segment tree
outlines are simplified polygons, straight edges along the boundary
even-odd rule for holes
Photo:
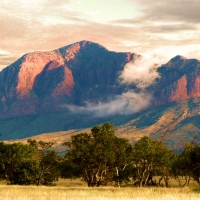
[[[132,169],[130,164],[131,160],[132,152],[132,146],[127,139],[123,138],[120,138],[116,137],[114,142],[114,146],[113,150],[115,154],[115,160],[113,164],[115,171],[114,179],[117,186],[121,186],[122,182],[124,181],[128,182],[129,180],[129,178],[132,173]]]
[[[91,134],[83,133],[76,135],[71,137],[71,140],[68,145],[70,149],[68,153],[67,152],[67,157],[72,160],[72,161],[76,166],[80,166],[83,179],[86,181],[89,187],[97,186],[102,185],[107,185],[108,181],[112,181],[117,168],[117,172],[119,173],[119,168],[125,167],[128,162],[126,159],[126,154],[131,146],[127,140],[115,137],[115,129],[113,125],[109,123],[106,123],[101,126],[96,126],[91,129]]]
[[[27,185],[34,184],[35,182],[35,177],[38,172],[38,164],[37,158],[38,154],[37,150],[33,147],[29,145],[26,145],[21,143],[5,144],[1,141],[0,148],[0,163],[1,169],[3,173],[3,177],[11,184],[20,184]]]
[[[175,163],[174,164],[174,174],[176,175],[176,179],[178,180],[178,176],[184,176],[186,181],[185,182],[183,185],[180,184],[182,187],[189,184],[191,176],[199,185],[200,183],[200,146],[196,145],[193,144],[188,142],[183,142],[184,150],[181,154],[177,156],[177,159]]]
[[[151,184],[155,184],[155,181],[153,181],[153,176],[157,175],[161,175],[161,181],[163,178],[167,187],[168,185],[168,181],[169,173],[171,166],[171,161],[174,155],[174,153],[170,150],[160,141],[154,141],[150,138],[145,136],[138,140],[138,141],[133,148],[133,152],[132,163],[136,171],[136,175],[135,178],[139,184],[140,187],[143,186],[149,185],[151,181]]]
[[[192,172],[192,176],[196,182],[200,185],[200,146],[194,146],[194,149],[193,147],[189,155],[191,161],[191,165],[190,165]]]
[[[39,153],[37,158],[39,165],[38,173],[36,177],[37,183],[36,181],[36,185],[41,185],[39,184],[46,185],[52,185],[52,182],[55,181],[55,179],[56,181],[60,174],[59,165],[62,159],[61,156],[58,155],[58,153],[51,149],[54,143],[53,142],[49,142],[39,141],[29,139],[28,142],[30,145],[36,149],[37,149],[38,153]]]
[[[30,185],[30,184],[39,185],[41,184],[46,185],[51,185],[54,180],[56,180],[59,175],[59,162],[61,158],[56,152],[51,149],[53,143],[49,142],[45,142],[41,141],[37,142],[34,140],[28,140],[28,144],[16,143],[10,144],[6,144],[0,141],[0,170],[2,174],[1,177],[4,178],[11,184]]]
[[[69,178],[71,179],[76,178],[80,178],[81,176],[81,167],[73,163],[71,159],[68,158],[68,154],[66,154],[63,159],[59,166],[60,172],[61,179],[62,178]]]
[[[192,176],[191,160],[190,157],[191,152],[194,147],[191,143],[187,142],[184,142],[183,145],[184,149],[182,153],[176,155],[176,158],[173,164],[173,168],[172,173],[175,179],[179,182],[179,186],[184,187],[185,185],[189,185],[190,179]],[[181,182],[179,176],[180,178],[180,176],[185,178],[185,181],[182,185]]]

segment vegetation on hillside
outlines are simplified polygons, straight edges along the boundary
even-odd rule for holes
[[[115,134],[115,127],[110,123],[106,123],[101,126],[95,126],[91,129],[91,133],[82,133],[71,136],[71,139],[65,143],[67,153],[62,156],[53,150],[53,143],[33,140],[29,139],[27,144],[18,143],[8,144],[0,142],[0,174],[1,178],[7,180],[8,184],[31,185],[52,185],[59,177],[66,178],[80,178],[87,183],[89,187],[101,186],[109,185],[110,182],[114,182],[117,187],[131,182],[139,187],[161,185],[168,187],[170,186],[169,181],[172,178],[178,182],[180,186],[189,185],[191,178],[200,185],[200,147],[194,143],[183,143],[184,148],[181,153],[177,154],[173,151],[164,145],[162,141],[156,141],[144,135],[133,147],[127,139],[117,137]],[[184,177],[185,181],[183,184],[180,180],[180,177]]]

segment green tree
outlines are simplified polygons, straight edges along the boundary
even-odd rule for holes
[[[191,176],[192,178],[192,174],[191,161],[192,163],[190,156],[191,152],[194,147],[191,143],[187,142],[184,142],[183,145],[184,149],[182,153],[176,155],[176,158],[173,164],[173,168],[172,173],[175,179],[179,182],[179,186],[184,187],[186,185],[188,186],[190,182]],[[180,177],[184,177],[185,178],[185,182],[181,184]]]
[[[71,159],[74,164],[81,167],[81,173],[83,178],[87,183],[89,187],[97,186],[102,185],[107,185],[108,181],[112,181],[115,174],[117,172],[119,177],[119,170],[127,165],[128,161],[126,159],[126,154],[131,147],[128,141],[124,139],[118,138],[115,135],[115,129],[113,125],[109,123],[106,123],[101,126],[96,126],[91,129],[91,134],[83,133],[76,135],[71,137],[71,140],[68,144],[70,149],[68,153],[67,152],[67,157]]]
[[[181,186],[189,185],[190,180],[191,176],[199,185],[200,183],[200,146],[194,145],[188,142],[184,142],[186,143],[183,143],[184,149],[184,151],[179,155],[177,160],[175,164],[175,171],[177,176],[185,176],[186,182]]]
[[[157,175],[161,175],[161,180],[164,179],[166,186],[168,186],[169,172],[171,168],[171,162],[173,158],[174,154],[174,153],[165,146],[162,142],[158,141],[154,141],[150,138],[145,136],[146,137],[143,137],[139,140],[138,141],[133,148],[133,154],[132,163],[135,169],[136,173],[135,177],[133,177],[137,180],[139,187],[145,186],[151,184],[155,184],[155,181],[153,181],[153,176]]]
[[[25,185],[34,184],[35,182],[35,176],[37,175],[38,171],[38,164],[39,164],[37,160],[38,152],[35,148],[30,146],[31,145],[26,145],[21,143],[5,144],[1,141],[0,148],[0,161],[1,169],[3,173],[3,177],[11,184],[21,184]]]
[[[58,179],[58,178],[60,174],[59,166],[62,159],[61,156],[57,155],[59,154],[53,150],[52,151],[53,142],[49,142],[39,141],[29,139],[28,142],[30,145],[36,149],[37,149],[38,153],[37,162],[38,160],[39,166],[38,173],[36,177],[36,185],[52,185],[52,182]]]
[[[0,144],[0,165],[1,177],[4,178],[11,184],[30,185],[30,184],[41,185],[39,184],[47,185],[51,185],[54,180],[56,180],[59,175],[59,163],[61,158],[56,152],[51,149],[53,143],[49,142],[45,142],[41,141],[37,142],[34,140],[28,140],[28,144],[16,143],[10,144],[6,144],[2,142]]]
[[[121,186],[122,182],[124,181],[128,182],[129,180],[129,178],[132,173],[132,166],[130,165],[132,156],[132,146],[127,139],[123,138],[120,138],[116,137],[114,143],[113,152],[114,150],[115,156],[114,162],[113,165],[114,170],[115,168],[114,179],[117,186]]]
[[[71,179],[76,178],[80,178],[82,173],[81,172],[81,167],[73,163],[71,159],[68,158],[68,154],[66,154],[63,159],[59,166],[60,172],[61,179],[62,178],[69,178]]]
[[[190,168],[191,166],[192,176],[196,182],[200,185],[200,146],[194,146],[194,148],[192,148],[191,153],[190,151],[189,157],[191,161]]]

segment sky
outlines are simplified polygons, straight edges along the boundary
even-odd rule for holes
[[[120,52],[131,52],[143,55],[148,55],[159,58],[162,62],[166,62],[171,58],[177,55],[181,55],[187,58],[195,58],[200,59],[200,0],[108,0],[33,0],[29,1],[25,0],[0,0],[0,70],[9,65],[26,53],[36,51],[49,51],[83,40],[87,40],[98,43],[106,47],[108,50]]]

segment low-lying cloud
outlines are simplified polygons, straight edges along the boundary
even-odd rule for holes
[[[148,56],[139,56],[133,61],[125,65],[124,69],[119,76],[119,82],[124,85],[134,84],[136,86],[136,90],[130,90],[121,94],[122,95],[114,96],[112,100],[105,102],[94,103],[88,102],[85,103],[85,106],[68,105],[64,106],[70,111],[74,113],[78,113],[89,114],[93,115],[96,117],[100,117],[117,114],[122,115],[127,115],[139,112],[147,108],[151,105],[153,98],[152,94],[147,91],[147,87],[151,85],[155,82],[155,79],[159,78],[159,73],[158,75],[157,69],[160,63],[161,59],[159,56],[154,55]]]
[[[147,94],[143,92],[135,93],[134,91],[130,91],[128,92],[121,94],[123,95],[116,96],[113,100],[106,102],[100,102],[96,104],[88,102],[83,106],[69,105],[65,105],[65,108],[74,113],[92,114],[93,115],[97,117],[101,117],[111,115],[117,114],[124,115],[132,114],[140,111],[148,107],[150,103],[151,99],[151,95]]]
[[[156,56],[152,57],[148,56],[139,56],[138,58],[131,62],[125,65],[124,69],[121,73],[120,77],[119,78],[122,84],[129,84],[134,83],[139,89],[144,90],[150,85],[153,84],[156,78],[159,78],[159,75],[157,71],[158,66],[157,62],[153,61],[156,59]]]

